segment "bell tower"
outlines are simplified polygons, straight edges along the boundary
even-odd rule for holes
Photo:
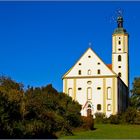
[[[123,18],[124,17],[120,16],[117,18],[117,22],[118,26],[115,30],[112,36],[112,70],[117,74],[119,75],[122,80],[126,85],[128,88],[129,86],[129,61],[128,44],[128,40],[129,36],[127,32],[123,27]]]

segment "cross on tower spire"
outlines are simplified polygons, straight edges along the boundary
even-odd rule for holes
[[[120,16],[117,18],[118,28],[123,28],[123,18],[124,17]]]

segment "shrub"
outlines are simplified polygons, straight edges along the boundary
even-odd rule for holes
[[[82,117],[82,128],[86,129],[87,130],[93,130],[94,128],[94,120],[92,116],[87,117],[83,116]]]
[[[129,124],[134,124],[135,122],[135,120],[137,116],[137,110],[131,107],[129,107],[126,111],[124,115],[125,122]]]
[[[69,121],[65,121],[61,130],[61,135],[67,135],[65,136],[69,135],[73,135],[72,131],[72,127],[70,126]]]
[[[104,123],[104,122],[106,118],[105,114],[103,113],[98,112],[96,113],[95,114],[95,121],[98,123]]]
[[[109,118],[110,123],[113,124],[119,124],[120,122],[120,116],[118,115],[111,115]]]

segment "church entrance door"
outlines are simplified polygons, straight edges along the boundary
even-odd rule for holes
[[[92,116],[92,110],[91,109],[87,109],[87,117]]]

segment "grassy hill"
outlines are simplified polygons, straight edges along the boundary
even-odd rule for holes
[[[92,131],[75,132],[74,135],[75,136],[65,136],[59,138],[62,139],[60,138],[64,139],[92,139],[90,138],[95,139],[140,139],[140,125],[120,125],[104,124],[96,124],[95,127],[96,129]]]

